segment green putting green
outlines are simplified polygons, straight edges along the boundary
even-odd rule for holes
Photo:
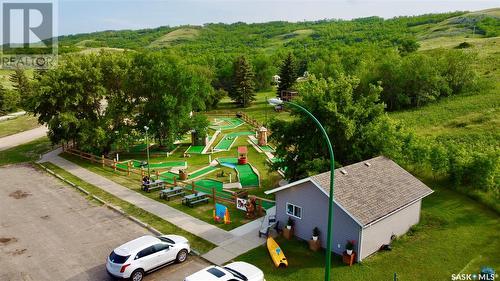
[[[268,145],[264,146],[259,146],[257,140],[255,139],[251,139],[252,143],[257,146],[264,152],[275,152],[275,151],[272,147]]]
[[[204,146],[190,146],[186,151],[186,153],[199,154],[201,154],[203,150],[206,147]]]
[[[244,165],[236,165],[235,169],[238,171],[239,179],[242,186],[243,187],[254,187],[259,186],[259,179],[258,175],[254,172],[250,164],[246,164]]]
[[[230,149],[232,145],[235,141],[237,137],[235,136],[231,136],[225,135],[214,148],[216,150],[226,150],[226,151]]]
[[[174,177],[177,178],[179,178],[179,175],[171,172],[163,172],[165,173],[161,173],[159,176],[160,179],[170,184],[173,184],[174,182]]]
[[[215,124],[210,126],[211,129],[218,130],[218,129],[222,130],[233,129],[243,124],[245,122],[244,121],[238,118],[224,117],[216,118],[223,121],[222,124]]]
[[[209,173],[213,171],[219,169],[217,168],[212,166],[208,166],[188,175],[188,179],[190,179],[198,177]],[[174,177],[178,179],[179,175],[175,173],[168,171],[169,172],[164,172],[159,175],[160,179],[161,179],[168,183],[173,184],[174,180]]]
[[[215,188],[216,196],[232,200],[232,194],[225,191],[224,191],[223,187],[223,183],[219,181],[211,179],[204,179],[196,181],[195,182],[195,188],[197,191],[204,192],[208,194],[212,194],[212,188]]]
[[[255,133],[253,132],[247,131],[243,131],[245,132],[236,132],[228,133],[227,136],[242,136],[251,135],[255,135]]]

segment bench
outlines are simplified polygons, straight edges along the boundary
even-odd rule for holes
[[[171,194],[169,194],[166,196],[164,196],[164,197],[167,201],[176,196],[181,196],[185,194],[186,193],[182,191],[182,192],[175,193]]]
[[[143,184],[142,186],[142,190],[148,192],[152,191],[153,190],[160,189],[164,189],[165,187],[165,186],[163,181],[158,181],[148,184]]]
[[[188,203],[188,206],[192,208],[193,207],[198,204],[204,203],[208,203],[209,202],[209,198],[207,197],[203,198],[193,201],[189,201]]]

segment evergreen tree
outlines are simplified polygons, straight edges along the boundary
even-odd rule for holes
[[[277,95],[279,97],[282,90],[291,90],[298,76],[294,57],[293,56],[290,52],[283,62],[280,68],[280,82],[278,86]]]
[[[12,74],[10,74],[9,80],[10,80],[14,88],[18,93],[20,97],[26,96],[30,94],[30,83],[23,69],[19,68],[16,68]]]
[[[229,94],[232,100],[239,104],[240,106],[245,107],[251,104],[252,101],[255,101],[254,84],[253,80],[254,76],[254,73],[251,66],[244,56],[240,56],[234,63],[233,86],[232,90]]]

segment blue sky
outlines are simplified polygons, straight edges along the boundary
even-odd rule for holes
[[[117,29],[135,29],[168,25],[173,26],[188,24],[197,25],[212,22],[219,22],[230,23],[239,21],[248,22],[264,22],[276,20],[296,21],[338,18],[347,19],[377,15],[386,18],[402,15],[414,15],[426,13],[462,10],[478,10],[496,7],[500,7],[500,1],[484,0],[455,1],[451,0],[402,0],[398,1],[382,0],[307,0],[214,0],[114,0],[94,1],[72,0],[59,0],[59,35]]]

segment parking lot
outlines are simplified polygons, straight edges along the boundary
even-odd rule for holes
[[[110,280],[105,270],[105,261],[112,249],[121,244],[149,232],[136,224],[113,211],[89,201],[82,194],[51,176],[28,165],[20,166],[0,167],[0,280],[55,280]],[[191,256],[185,263],[172,265],[147,276],[145,281],[161,280],[176,281],[208,265],[205,261]]]

